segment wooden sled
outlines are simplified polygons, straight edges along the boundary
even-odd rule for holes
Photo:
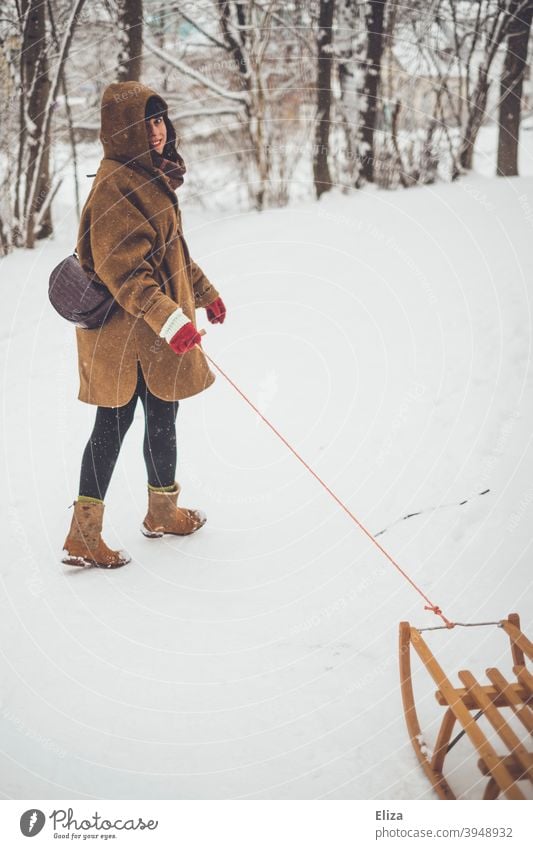
[[[533,756],[506,720],[503,710],[508,708],[529,734],[533,736],[533,676],[527,669],[524,655],[533,662],[533,645],[521,631],[519,615],[511,614],[499,624],[509,637],[513,662],[514,681],[508,681],[497,668],[488,668],[485,672],[491,684],[480,684],[470,671],[460,671],[457,675],[464,686],[459,688],[453,685],[440,666],[418,630],[405,621],[400,624],[400,672],[402,697],[407,727],[416,755],[433,787],[441,799],[452,800],[457,799],[443,775],[445,758],[451,747],[463,734],[468,737],[479,756],[478,766],[482,774],[489,777],[483,799],[496,799],[501,792],[509,799],[526,799],[518,784],[520,780],[533,781]],[[446,708],[436,740],[434,752],[430,754],[423,740],[415,706],[411,675],[411,646],[414,648],[438,688],[436,695],[437,702]],[[498,755],[477,722],[482,715],[495,730],[508,751],[503,755]],[[456,723],[460,732],[452,742],[452,733]]]

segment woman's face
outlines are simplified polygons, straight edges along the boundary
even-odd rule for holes
[[[162,116],[157,116],[146,120],[146,128],[149,144],[151,149],[155,149],[158,154],[162,155],[167,139],[167,131],[165,122]]]

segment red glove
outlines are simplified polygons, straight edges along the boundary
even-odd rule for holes
[[[211,323],[223,323],[226,315],[226,308],[221,298],[217,297],[213,302],[206,306],[206,310],[208,319]]]
[[[176,354],[182,354],[191,350],[198,344],[201,344],[201,337],[192,323],[193,322],[189,322],[181,327],[179,331],[173,336],[169,342],[169,344]]]

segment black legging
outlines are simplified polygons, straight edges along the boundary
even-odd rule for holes
[[[156,397],[147,388],[139,362],[138,364],[138,380],[134,395],[126,405],[119,407],[98,407],[93,431],[84,451],[81,468],[79,494],[104,500],[120,450],[123,438],[133,420],[137,397],[141,398],[145,415],[145,431],[143,449],[149,484],[155,487],[171,486],[175,479],[177,456],[175,423],[179,401],[166,402]]]

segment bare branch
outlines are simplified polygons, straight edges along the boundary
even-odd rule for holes
[[[221,49],[228,50],[228,48],[226,44],[213,36],[193,19],[183,11],[179,4],[180,3],[175,3],[172,8],[173,10],[178,12],[182,18],[194,27],[194,28],[215,45]]]
[[[144,44],[147,49],[155,55],[190,78],[201,84],[220,97],[242,103],[244,105],[248,105],[249,101],[247,94],[241,92],[225,89],[220,85],[202,73],[196,70],[181,60],[171,55],[160,47],[148,37],[144,36]]]

